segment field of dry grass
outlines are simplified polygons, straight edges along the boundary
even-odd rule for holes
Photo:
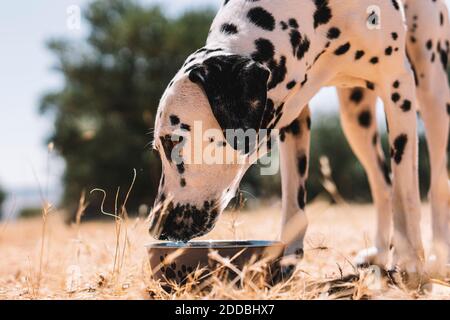
[[[287,283],[279,284],[270,288],[246,283],[239,287],[233,287],[227,282],[214,279],[209,289],[201,290],[196,285],[179,288],[169,295],[152,278],[144,245],[152,241],[147,231],[147,223],[141,219],[131,219],[119,225],[112,221],[94,222],[83,222],[69,226],[64,224],[62,213],[56,212],[49,214],[44,231],[41,218],[0,224],[0,299],[221,299],[367,299],[405,299],[428,298],[437,299],[450,298],[450,289],[445,286],[434,286],[432,291],[424,293],[405,291],[378,278],[368,271],[357,271],[351,262],[358,250],[372,245],[375,222],[375,213],[372,206],[348,205],[332,206],[324,202],[316,201],[308,206],[308,216],[310,224],[306,239],[305,255],[294,277]],[[207,238],[216,239],[276,239],[279,233],[280,209],[278,203],[256,211],[241,213],[227,213],[222,216],[217,226]],[[429,205],[423,205],[423,227],[425,244],[430,244],[429,217]],[[44,233],[43,246],[41,240]]]

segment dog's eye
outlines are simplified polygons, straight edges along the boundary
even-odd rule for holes
[[[173,148],[184,141],[184,137],[175,135],[174,136],[166,135],[160,137],[161,144],[163,147],[165,155],[168,161],[171,161],[171,156]]]

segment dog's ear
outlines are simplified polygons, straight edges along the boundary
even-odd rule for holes
[[[189,79],[202,87],[208,99],[215,117],[223,130],[230,129],[252,129],[259,130],[265,107],[267,98],[267,84],[270,74],[269,70],[259,63],[247,57],[235,55],[219,56],[211,57],[192,69],[189,75]]]

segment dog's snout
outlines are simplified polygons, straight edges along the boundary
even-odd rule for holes
[[[166,205],[160,205],[159,208],[152,213],[149,231],[152,236],[158,240],[162,240],[181,241],[186,242],[196,237],[202,236],[212,230],[219,214],[219,210],[216,206],[214,201],[206,201],[201,208],[192,204],[180,204],[174,205],[172,201]]]

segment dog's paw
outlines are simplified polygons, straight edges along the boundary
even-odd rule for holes
[[[354,264],[359,268],[367,268],[374,265],[383,268],[387,268],[388,258],[388,253],[380,252],[376,247],[372,247],[360,251],[357,255],[354,260]]]
[[[423,285],[429,282],[430,278],[425,268],[425,258],[423,250],[418,250],[416,251],[412,250],[408,252],[403,250],[400,255],[399,252],[395,251],[393,257],[393,265],[396,271],[395,274],[396,282],[399,286],[409,290],[420,290]]]
[[[271,278],[272,282],[273,285],[278,284],[282,282],[284,282],[291,278],[295,272],[296,268],[296,264],[282,265],[280,264],[277,269],[277,272],[273,274],[272,279]]]
[[[273,284],[275,284],[289,280],[294,274],[296,269],[299,262],[303,257],[304,254],[303,249],[297,249],[294,254],[286,255],[276,262],[277,266],[276,265],[277,272],[273,275],[272,280]]]
[[[391,284],[395,285],[404,290],[413,291],[421,291],[423,288],[423,286],[429,284],[430,278],[425,273],[415,272],[408,272],[404,271],[398,267],[389,271],[388,271],[387,275],[389,280],[390,280]]]
[[[296,265],[292,265],[293,264],[289,265],[283,266],[281,268],[281,274],[283,281],[285,281],[292,277],[296,269]]]

